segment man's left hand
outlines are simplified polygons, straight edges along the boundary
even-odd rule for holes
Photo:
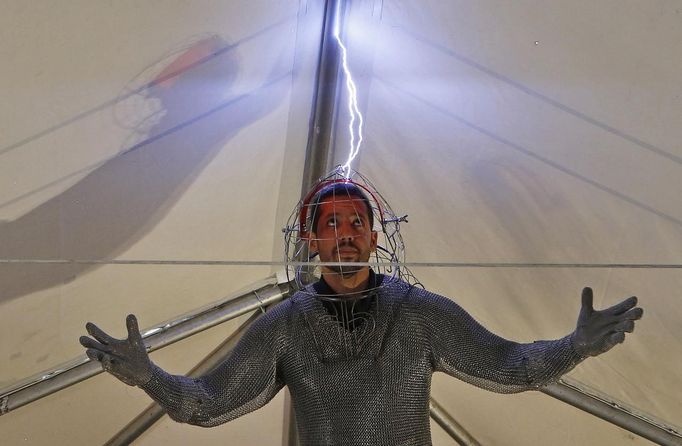
[[[596,356],[609,350],[616,345],[624,341],[626,332],[633,332],[635,321],[641,318],[643,314],[643,309],[637,306],[637,297],[633,296],[609,308],[602,310],[593,310],[593,293],[591,288],[587,287],[582,290],[582,305],[576,329],[572,339],[574,348],[578,354],[584,357],[591,356]]]

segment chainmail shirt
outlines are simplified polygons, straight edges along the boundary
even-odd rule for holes
[[[239,342],[229,358],[205,376],[193,379],[169,374],[155,366],[151,380],[140,386],[166,410],[173,420],[204,426],[215,426],[264,406],[285,384],[290,388],[302,446],[337,445],[358,445],[422,446],[431,444],[429,417],[429,397],[432,372],[441,371],[488,390],[503,393],[511,393],[538,388],[556,379],[571,369],[582,359],[574,350],[570,335],[558,340],[522,344],[506,340],[488,331],[451,300],[398,280],[378,276],[386,282],[378,289],[363,321],[345,326],[332,316],[311,286],[274,307],[256,321]]]

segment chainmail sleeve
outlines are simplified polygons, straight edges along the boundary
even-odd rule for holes
[[[201,377],[195,378],[169,374],[155,365],[150,381],[140,386],[151,397],[162,406],[173,420],[205,427],[214,426],[229,421],[259,408],[271,400],[284,385],[279,372],[278,359],[287,347],[285,327],[287,310],[291,303],[285,301],[270,310],[258,319],[242,337],[229,357],[212,371]]]
[[[557,379],[569,371],[583,359],[574,350],[570,335],[557,340],[532,342],[524,344],[506,340],[490,332],[459,306],[447,298],[422,290],[412,289],[418,292],[418,299],[411,299],[423,315],[431,351],[432,364],[435,371],[441,371],[484,389],[500,393],[512,393],[536,389]]]

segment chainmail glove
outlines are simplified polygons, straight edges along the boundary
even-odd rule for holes
[[[643,309],[637,306],[637,298],[633,296],[609,308],[599,311],[593,309],[593,292],[591,288],[587,287],[582,290],[582,306],[579,316],[576,329],[572,336],[573,348],[581,357],[596,356],[609,350],[616,345],[624,341],[626,332],[632,332],[634,328],[634,321],[640,319],[643,314]]]
[[[153,365],[148,356],[145,345],[139,330],[136,317],[132,314],[127,316],[126,323],[129,338],[120,340],[111,337],[91,322],[86,323],[86,330],[94,339],[82,335],[79,340],[82,345],[87,348],[86,353],[91,360],[100,362],[103,369],[130,386],[138,386],[146,384],[152,377]]]

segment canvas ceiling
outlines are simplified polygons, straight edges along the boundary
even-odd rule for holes
[[[410,214],[403,231],[409,262],[461,263],[682,264],[682,50],[682,8],[678,1],[441,1],[353,0],[346,16],[346,40],[365,118],[365,139],[355,167],[374,182],[398,215]],[[9,0],[0,18],[2,67],[0,118],[0,259],[124,259],[281,261],[281,229],[300,194],[323,6],[317,1],[265,1],[29,2]],[[453,298],[496,334],[520,341],[561,337],[574,329],[583,285],[594,287],[596,307],[608,306],[629,295],[638,294],[646,315],[624,345],[579,366],[569,377],[667,422],[682,425],[682,271],[678,268],[440,267],[412,268],[427,288]],[[146,327],[249,287],[276,271],[278,266],[70,265],[0,264],[0,388],[82,354],[77,339],[89,319],[117,335],[123,335],[125,314],[134,313]],[[497,396],[442,375],[434,376],[433,396],[484,445],[643,445],[652,443],[538,392]],[[101,375],[0,417],[2,444],[102,444],[150,402],[143,392]],[[282,445],[284,404],[282,394],[264,408],[219,428],[203,429],[162,420],[135,443]],[[154,353],[153,360],[170,371],[183,374],[239,325],[235,320]],[[339,107],[334,145],[338,162],[348,153],[345,107]],[[434,424],[434,445],[455,444]]]

